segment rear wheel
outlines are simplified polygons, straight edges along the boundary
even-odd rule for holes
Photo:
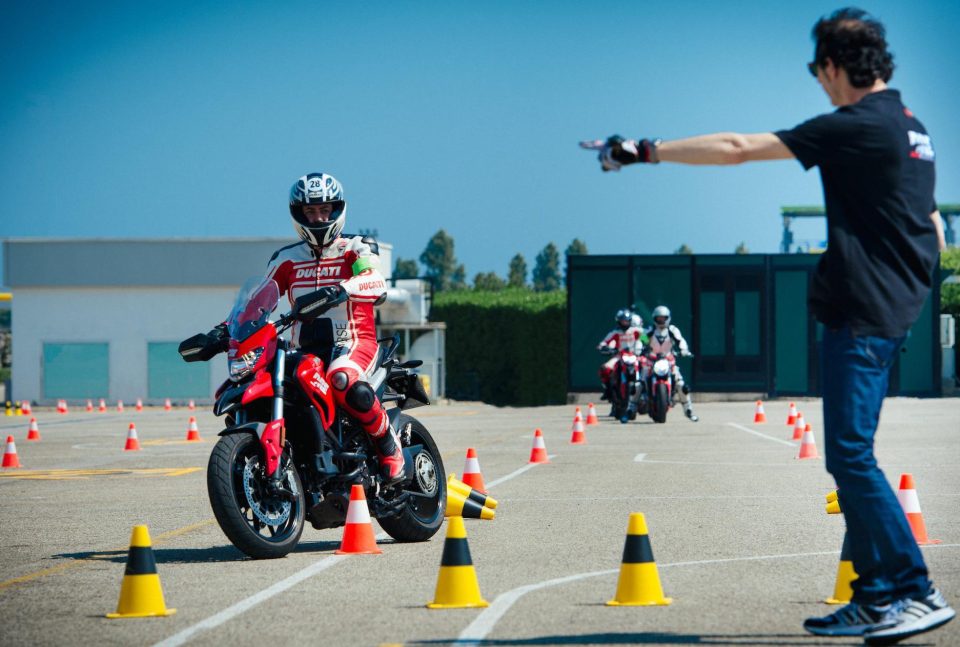
[[[420,446],[419,451],[412,456],[414,475],[411,482],[403,487],[411,493],[406,505],[398,515],[378,519],[380,526],[393,538],[399,542],[415,542],[428,540],[438,531],[442,523],[446,500],[446,476],[440,453],[428,430],[417,419],[402,413],[397,422],[397,429],[402,438],[409,438],[409,446]]]
[[[304,527],[304,494],[300,479],[286,452],[282,456],[281,471],[281,486],[295,495],[292,501],[268,492],[262,473],[262,452],[257,437],[248,433],[238,433],[220,437],[209,458],[207,476],[208,494],[213,511],[220,527],[233,544],[248,556],[259,559],[283,557],[296,547]]]
[[[669,404],[669,398],[667,384],[659,383],[655,386],[654,401],[655,405],[652,412],[652,417],[656,423],[665,423]]]

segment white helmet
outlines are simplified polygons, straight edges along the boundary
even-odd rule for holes
[[[632,326],[638,328],[643,328],[643,322],[642,318],[639,314],[635,313],[632,315],[631,324]]]
[[[661,330],[665,329],[670,325],[671,317],[670,309],[665,306],[661,305],[655,308],[652,313],[652,319],[657,329]]]
[[[326,247],[338,238],[343,230],[345,222],[346,206],[341,185],[332,175],[321,173],[310,173],[299,178],[290,189],[289,207],[295,230],[299,237],[315,248]],[[303,205],[320,204],[330,203],[334,208],[327,221],[312,223],[303,215]]]

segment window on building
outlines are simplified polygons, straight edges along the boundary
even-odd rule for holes
[[[109,398],[109,343],[43,343],[42,392],[44,398],[78,399],[83,398]]]
[[[211,396],[210,387],[210,362],[184,362],[178,352],[178,342],[148,342],[148,397],[152,399],[171,398],[206,398]]]

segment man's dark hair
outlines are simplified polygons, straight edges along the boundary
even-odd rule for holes
[[[814,62],[821,67],[828,57],[835,66],[846,69],[850,82],[854,87],[862,88],[871,86],[877,78],[885,82],[889,81],[894,70],[893,55],[888,51],[883,24],[863,10],[849,7],[837,10],[828,17],[821,18],[815,25],[812,31],[812,37],[816,44]]]

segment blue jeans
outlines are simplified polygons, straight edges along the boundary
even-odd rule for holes
[[[931,588],[926,566],[898,499],[877,464],[873,448],[882,403],[888,387],[889,373],[904,339],[856,335],[847,327],[835,330],[824,329],[821,360],[826,466],[839,488],[839,497],[846,522],[851,561],[859,577],[852,582],[853,602],[861,604],[883,604],[905,597],[923,597]]]

